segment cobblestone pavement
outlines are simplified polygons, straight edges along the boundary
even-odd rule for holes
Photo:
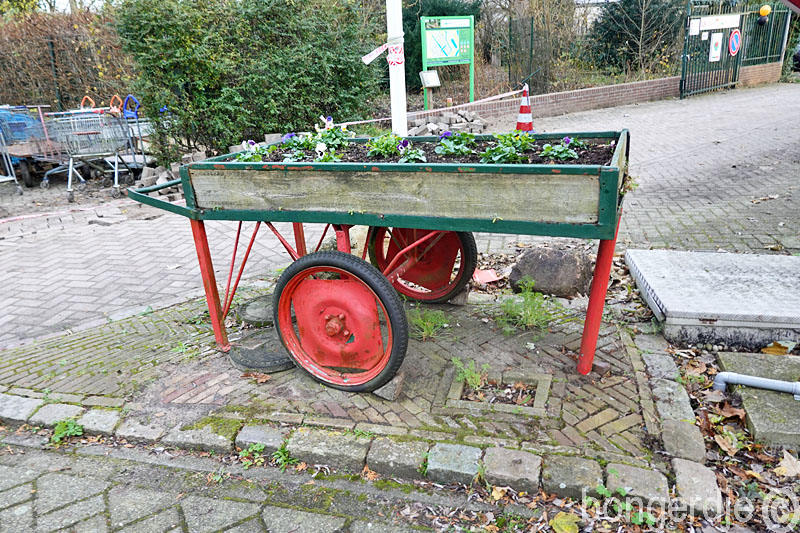
[[[421,501],[428,505],[443,504],[466,509],[487,507],[470,504],[465,496],[429,496],[421,492],[407,495],[400,491],[382,490],[355,482],[335,481],[314,481],[307,475],[282,474],[275,469],[243,470],[239,467],[225,468],[225,474],[215,478],[221,470],[220,462],[207,458],[156,455],[145,450],[99,446],[80,448],[77,454],[55,451],[47,452],[28,447],[10,446],[0,452],[0,533],[67,531],[77,533],[102,533],[112,531],[151,533],[156,531],[198,533],[228,531],[238,533],[312,531],[325,532],[341,531],[355,533],[370,531],[400,533],[412,531],[400,510]],[[39,444],[28,439],[26,446]]]
[[[631,131],[630,172],[640,186],[626,198],[620,241],[624,246],[760,253],[774,253],[786,248],[794,252],[800,252],[800,184],[797,179],[800,169],[800,89],[797,84],[776,84],[754,88],[710,93],[683,100],[668,100],[596,110],[533,120],[536,131],[603,131],[627,128]],[[504,131],[514,129],[516,118],[515,114],[498,123],[497,129]]]

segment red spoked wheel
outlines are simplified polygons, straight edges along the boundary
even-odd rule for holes
[[[408,339],[408,325],[402,302],[387,280],[372,265],[350,254],[330,251],[314,253],[301,257],[286,269],[278,281],[273,297],[274,320],[282,342],[294,362],[314,379],[331,387],[351,392],[372,391],[387,383],[400,367],[405,356]]]
[[[477,265],[477,247],[472,233],[444,231],[422,242],[405,253],[405,257],[395,265],[411,259],[412,265],[391,283],[398,292],[410,298],[431,303],[443,303],[458,293],[466,286],[473,274]],[[434,231],[430,230],[399,228],[371,227],[368,238],[368,249],[372,263],[382,272],[387,275],[386,269],[401,251]]]

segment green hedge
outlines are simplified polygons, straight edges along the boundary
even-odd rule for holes
[[[365,25],[353,2],[346,0],[122,0],[117,13],[118,29],[124,48],[133,56],[137,71],[136,94],[140,95],[147,115],[157,120],[156,142],[160,161],[174,160],[181,149],[199,147],[220,150],[249,138],[259,140],[267,132],[284,132],[311,129],[321,115],[333,115],[338,121],[356,118],[367,112],[369,100],[375,94],[381,73],[380,69],[365,66],[359,58],[376,44],[368,41],[380,30]],[[168,112],[158,113],[165,106]]]

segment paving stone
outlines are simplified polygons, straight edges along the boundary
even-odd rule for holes
[[[89,396],[81,402],[84,406],[111,407],[121,407],[125,404],[124,399],[120,398],[100,396]]]
[[[78,424],[84,427],[84,432],[88,434],[96,434],[108,436],[112,435],[114,429],[119,422],[120,418],[120,412],[104,409],[92,409],[83,414],[78,420]]]
[[[420,441],[396,442],[387,438],[376,438],[371,444],[367,457],[366,462],[370,469],[386,476],[408,479],[424,479],[419,470],[430,447],[427,442]]]
[[[663,420],[661,424],[662,426],[662,438],[664,446],[664,450],[669,454],[674,457],[700,463],[704,463],[706,459],[706,449],[703,437],[699,428],[692,423],[674,420]]]
[[[246,522],[225,530],[225,533],[263,533],[264,529],[259,518],[254,518]]]
[[[482,450],[476,447],[441,443],[437,443],[432,448],[428,457],[427,477],[432,480],[443,483],[460,483],[470,485],[478,471],[478,463],[482,454]]]
[[[232,439],[214,432],[210,425],[195,429],[182,430],[180,424],[174,428],[165,436],[161,439],[161,443],[166,446],[173,446],[179,448],[206,451],[212,451],[223,454],[232,452],[233,446]]]
[[[74,504],[42,516],[37,510],[37,532],[49,532],[64,528],[85,520],[85,519],[103,512],[105,508],[102,494]]]
[[[40,399],[34,399],[0,393],[0,422],[11,423],[21,423],[26,422],[36,409],[45,403]]]
[[[10,466],[0,465],[0,491],[3,491],[21,483],[24,483],[32,480],[39,476],[40,472],[23,466],[16,467]]]
[[[33,508],[31,504],[27,503],[26,504],[15,506],[0,512],[0,530],[4,533],[13,533],[30,532],[34,530],[33,525],[34,521]]]
[[[181,518],[176,508],[171,508],[156,515],[141,521],[130,525],[120,530],[119,533],[152,533],[156,531],[173,531],[169,528],[175,528],[180,531]]]
[[[634,339],[636,347],[641,351],[643,355],[649,353],[664,353],[669,347],[669,345],[662,335],[638,334]]]
[[[287,449],[292,456],[311,465],[316,464],[325,464],[337,469],[344,469],[353,472],[361,472],[366,462],[366,458],[370,443],[368,439],[357,437],[353,435],[344,435],[330,432],[300,428],[293,433],[288,442]]]
[[[262,517],[270,533],[293,533],[297,532],[310,533],[332,533],[341,531],[346,521],[344,518],[277,507],[267,506],[262,513]]]
[[[648,353],[644,352],[642,357],[647,367],[647,372],[650,377],[654,378],[670,380],[676,380],[680,375],[679,371],[672,356],[664,353]]]
[[[126,485],[119,485],[108,491],[109,515],[112,528],[119,528],[134,521],[162,510],[177,502],[177,495],[170,494],[163,492],[139,489]]]
[[[0,510],[25,501],[33,497],[33,484],[24,484],[0,493]]]
[[[496,447],[486,449],[483,460],[487,481],[493,485],[500,486],[509,486],[518,491],[524,491],[535,495],[538,491],[542,461],[541,457],[528,452]]]
[[[287,434],[287,430],[264,425],[255,426],[249,425],[243,427],[239,432],[235,440],[235,446],[241,449],[245,449],[252,444],[260,444],[264,445],[264,450],[263,455],[267,456],[280,448]]]
[[[89,519],[76,524],[69,529],[69,533],[105,533],[109,531],[105,516],[101,514]]]
[[[38,516],[65,505],[103,492],[109,486],[107,482],[95,479],[78,477],[55,473],[49,473],[37,479],[36,512]]]
[[[401,371],[396,374],[389,382],[372,392],[375,395],[388,401],[396,401],[402,391],[405,378],[405,372]]]
[[[196,533],[206,533],[222,529],[247,517],[258,513],[261,505],[227,500],[219,500],[196,496],[189,496],[181,500],[181,505],[183,509],[189,531]]]
[[[651,379],[652,394],[656,404],[657,411],[662,419],[694,422],[695,417],[688,394],[683,386],[675,381],[660,379]]]
[[[355,429],[365,432],[373,433],[377,435],[393,435],[398,436],[407,434],[409,431],[405,428],[379,424],[373,424],[365,422],[356,423]]]
[[[707,512],[716,515],[722,512],[722,497],[719,489],[714,471],[701,464],[681,459],[673,459],[672,463],[675,474],[676,493],[681,502],[685,504],[692,514],[699,515]]]
[[[131,417],[127,417],[116,430],[115,435],[119,438],[134,442],[151,442],[156,441],[162,437],[166,432],[167,428],[164,422],[156,420],[147,421]]]
[[[77,418],[85,410],[81,407],[67,404],[48,404],[41,407],[28,421],[30,425],[39,426],[53,426],[59,421],[71,418]]]
[[[619,412],[611,408],[608,408],[594,415],[580,423],[576,427],[578,431],[585,433],[610,422],[619,417]]]
[[[669,486],[666,477],[660,472],[650,469],[640,468],[618,463],[608,463],[606,467],[606,486],[612,493],[616,493],[621,488],[625,490],[627,498],[639,498],[644,503],[643,508],[651,504],[667,505],[669,496]]]
[[[572,498],[582,502],[584,495],[597,496],[596,488],[603,483],[603,470],[596,461],[579,457],[547,455],[543,459],[542,487],[547,494],[553,493],[559,496]]]

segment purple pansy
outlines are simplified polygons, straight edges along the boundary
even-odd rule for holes
[[[287,142],[291,139],[295,137],[297,135],[294,133],[286,133],[282,138],[282,143],[286,143]]]
[[[567,145],[571,144],[572,140],[570,137],[566,136],[567,137],[564,137],[562,141],[564,145]]]
[[[440,140],[451,137],[453,135],[451,131],[446,131],[442,133],[441,133],[439,137]]]
[[[407,149],[409,145],[409,141],[407,139],[403,139],[397,146],[398,151],[402,153]]]

